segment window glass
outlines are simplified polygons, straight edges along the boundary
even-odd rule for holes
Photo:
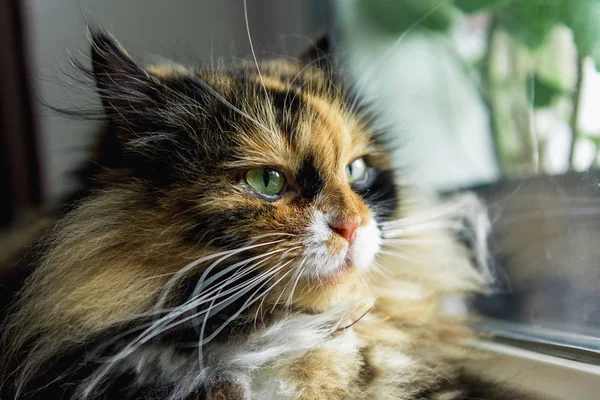
[[[511,286],[475,302],[480,312],[489,318],[478,325],[508,337],[599,350],[600,327],[600,174],[599,170],[600,120],[600,2],[592,0],[573,1],[447,0],[391,1],[337,0],[340,40],[350,74],[357,84],[357,90],[375,104],[391,127],[390,135],[400,139],[395,163],[409,174],[410,179],[428,189],[448,191],[467,188],[475,191],[487,202],[492,222],[491,247],[495,263]]]

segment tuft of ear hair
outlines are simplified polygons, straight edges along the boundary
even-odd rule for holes
[[[333,62],[333,46],[331,36],[328,34],[324,34],[317,39],[313,44],[301,53],[300,60],[305,64],[310,64],[318,67],[326,71],[332,70],[334,66]]]
[[[110,122],[120,126],[129,124],[129,117],[138,116],[139,110],[147,110],[153,106],[159,106],[161,99],[160,92],[162,86],[159,80],[151,75],[132,58],[127,53],[121,45],[108,33],[100,29],[88,30],[91,46],[92,72],[107,118]]]

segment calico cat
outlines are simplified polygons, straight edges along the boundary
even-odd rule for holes
[[[326,39],[297,61],[281,60],[239,65],[229,70],[206,70],[167,65],[141,67],[107,32],[91,32],[92,68],[89,74],[102,101],[103,111],[85,116],[104,118],[108,124],[101,158],[88,170],[88,187],[46,234],[32,253],[32,270],[9,313],[3,332],[2,399],[492,399],[517,398],[480,381],[468,370],[468,350],[463,343],[472,336],[462,322],[443,314],[443,297],[486,290],[485,248],[478,244],[485,235],[485,213],[475,198],[464,195],[435,204],[397,180],[383,136],[373,128],[372,113],[353,97],[327,53]],[[474,247],[457,238],[466,221],[472,228]]]

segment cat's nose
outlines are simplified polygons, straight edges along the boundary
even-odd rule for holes
[[[329,227],[336,233],[343,237],[345,239],[351,244],[353,243],[355,239],[356,231],[359,226],[359,221],[345,220],[334,220],[329,223]]]

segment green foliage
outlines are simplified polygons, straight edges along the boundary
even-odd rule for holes
[[[511,0],[454,0],[455,6],[465,13],[469,14],[482,11],[494,12],[502,8],[511,2]]]
[[[597,149],[600,149],[600,136],[596,136],[584,135],[586,136],[581,136],[588,140],[589,140],[595,145]]]
[[[381,29],[391,34],[397,35],[418,27],[436,31],[445,31],[450,27],[453,17],[453,10],[458,9],[465,13],[487,12],[494,15],[499,26],[530,48],[535,48],[541,45],[555,26],[560,24],[565,25],[571,29],[579,53],[583,56],[592,55],[600,66],[600,0],[357,0],[359,10],[363,12]]]
[[[579,53],[582,55],[589,55],[593,57],[597,67],[600,66],[600,0],[563,0],[563,15],[562,22],[566,25],[570,27],[573,32],[575,43]]]
[[[359,10],[369,17],[379,28],[391,34],[401,34],[416,27],[423,28],[435,31],[446,31],[451,26],[453,6],[451,0],[357,0]]]
[[[505,26],[507,31],[530,48],[535,48],[541,45],[547,36],[557,24],[561,22],[561,10],[563,0],[517,0],[511,2],[508,6],[499,12],[498,17],[501,26]]]
[[[596,64],[600,66],[600,0],[454,0],[454,5],[467,14],[482,11],[486,11],[495,15],[500,25],[530,48],[535,48],[541,45],[547,36],[557,24],[563,24],[572,30],[575,43],[579,53],[584,56],[591,55],[596,60]]]
[[[528,78],[528,99],[533,106],[537,108],[550,106],[553,102],[555,98],[565,93],[565,91],[561,88],[548,81],[540,79],[539,75],[534,75]]]

